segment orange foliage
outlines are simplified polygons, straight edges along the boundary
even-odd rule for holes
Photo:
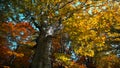
[[[6,51],[10,51],[11,50],[7,47],[5,46],[1,46],[0,44],[0,68],[2,65],[3,67],[5,63],[7,65],[8,64],[10,59],[10,55],[6,53],[8,52]]]
[[[30,62],[32,57],[31,56],[33,55],[33,51],[26,46],[22,46],[18,48],[17,52],[21,54],[21,53],[25,55],[21,57],[16,57],[16,58],[13,63],[15,68],[21,68],[21,67],[25,68],[29,68]]]
[[[27,44],[35,45],[35,42],[31,42],[31,39],[29,39],[27,40],[25,39],[29,36],[31,36],[36,32],[30,24],[31,23],[24,22],[13,24],[15,23],[8,22],[10,23],[4,23],[0,24],[1,25],[0,29],[0,33],[3,33],[1,34],[0,35],[0,42],[1,40],[0,45],[0,68],[2,67],[6,68],[10,68],[6,65],[10,65],[11,59],[11,58],[15,56],[15,58],[13,62],[12,62],[15,66],[15,68],[22,67],[22,66],[26,68],[30,68],[28,67],[30,63],[29,61],[32,54],[32,50],[27,46],[25,46],[21,47],[21,46],[16,50],[15,51],[9,50],[11,49],[7,46],[9,45],[10,47],[10,43],[8,41],[7,36],[10,36],[12,40],[16,40],[16,43],[17,41],[19,46],[19,44],[23,44],[19,42],[25,42],[22,40],[26,40],[26,41],[26,45]],[[16,38],[18,35],[20,38],[18,42]]]
[[[87,67],[83,64],[79,64],[74,62],[72,62],[70,66],[67,68],[85,68]]]
[[[10,33],[13,37],[20,36],[24,38],[25,38],[30,35],[32,35],[35,31],[30,24],[26,22],[22,22],[20,23],[14,24],[10,22],[8,23],[3,23],[1,29],[3,31],[7,33]]]

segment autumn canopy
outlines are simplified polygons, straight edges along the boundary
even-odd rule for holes
[[[13,0],[0,0],[0,68],[120,68],[120,15],[120,1],[118,0]]]

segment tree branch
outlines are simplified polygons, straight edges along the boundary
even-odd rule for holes
[[[58,8],[58,9],[62,9],[63,8],[68,4],[74,1],[75,0],[72,0],[70,1]]]

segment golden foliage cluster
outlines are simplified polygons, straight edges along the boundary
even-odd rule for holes
[[[110,3],[105,2],[104,4],[100,6],[100,5],[97,7],[103,7],[101,8],[97,8],[95,5],[94,10],[90,10],[91,7],[90,6],[89,10],[85,10],[85,12],[82,12],[74,13],[74,15],[66,21],[64,21],[65,28],[64,28],[63,32],[67,32],[69,35],[72,41],[72,44],[75,49],[74,49],[76,53],[82,55],[86,56],[90,56],[92,57],[94,56],[96,51],[101,51],[105,49],[103,48],[110,44],[105,43],[107,42],[110,37],[120,36],[119,35],[117,32],[116,34],[111,32],[112,27],[116,28],[114,29],[118,29],[120,28],[119,24],[120,22],[118,18],[120,17],[119,15],[119,11],[115,11],[120,9],[119,7],[114,5],[112,9],[109,4]],[[92,15],[87,11],[91,11],[93,13]],[[114,4],[119,5],[115,1]],[[100,2],[102,1],[98,2],[98,3],[102,3]],[[120,40],[118,39],[116,38],[116,40]],[[98,4],[93,4],[96,5]],[[104,11],[103,9],[104,7]]]

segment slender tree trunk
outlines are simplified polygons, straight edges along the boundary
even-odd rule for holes
[[[42,35],[38,37],[37,42],[37,47],[35,51],[35,56],[34,54],[33,60],[31,64],[31,68],[51,68],[51,64],[50,53],[51,39],[50,37],[44,37],[44,34],[42,37]]]

